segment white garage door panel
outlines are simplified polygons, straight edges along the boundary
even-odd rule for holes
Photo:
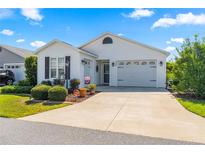
[[[10,70],[14,73],[15,79],[16,83],[17,82],[21,80],[24,80],[25,78],[25,68],[23,63],[6,63],[8,64],[4,64],[4,68],[8,70]]]
[[[141,65],[141,62],[143,61],[139,61],[139,65],[135,65],[134,62],[129,61],[132,63],[130,65],[126,65],[127,61],[123,63],[125,64],[123,65],[119,65],[118,68],[118,86],[134,86],[151,87],[156,87],[156,65],[150,65],[149,62],[151,61],[145,61],[148,63],[145,65]]]

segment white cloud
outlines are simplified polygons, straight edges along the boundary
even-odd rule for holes
[[[4,8],[0,9],[0,19],[8,18],[12,16],[13,15],[13,11],[10,9],[2,9]]]
[[[25,39],[19,39],[15,41],[18,43],[25,42]]]
[[[176,48],[172,46],[169,46],[164,49],[165,50],[169,52],[174,51],[175,51]]]
[[[120,36],[123,36],[125,34],[120,33],[116,35]]]
[[[171,42],[182,43],[183,43],[185,39],[183,38],[171,38]]]
[[[161,18],[153,24],[152,28],[163,27],[168,27],[174,25],[176,25],[176,20],[171,18]]]
[[[135,9],[134,11],[128,14],[123,14],[123,16],[134,19],[139,19],[143,17],[149,17],[153,15],[154,13],[155,12],[147,9]]]
[[[183,38],[172,38],[168,41],[166,41],[166,44],[171,44],[173,42],[177,43],[181,43],[181,44],[186,40]]]
[[[11,36],[14,34],[14,31],[7,29],[5,29],[0,32],[0,33],[4,35]]]
[[[176,15],[176,18],[165,17],[161,18],[154,23],[152,27],[153,28],[164,27],[168,27],[176,25],[205,25],[205,14],[201,14],[195,15],[192,13],[191,12],[184,14],[180,14]]]
[[[34,47],[38,48],[45,45],[46,43],[42,41],[33,41],[35,42],[31,42],[30,44],[33,48]]]
[[[166,44],[171,44],[171,41],[166,41]]]
[[[40,10],[35,8],[23,8],[25,9],[21,9],[21,14],[27,18],[28,20],[39,21],[40,21],[44,18],[43,15],[40,14]]]

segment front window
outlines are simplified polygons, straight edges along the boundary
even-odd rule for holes
[[[56,58],[51,58],[51,78],[56,78],[56,74],[57,74],[56,70],[57,66],[56,68],[57,61],[56,63]]]
[[[155,63],[156,62],[152,61],[148,63],[151,65],[155,65]]]
[[[64,58],[60,57],[62,58],[58,58],[58,78],[60,79],[64,79],[64,72],[65,74],[64,69],[64,64],[65,66],[64,62]]]
[[[126,65],[131,65],[131,62],[127,62]]]
[[[51,72],[51,78],[53,78],[64,79],[65,73],[65,65],[64,58],[62,57],[58,57],[60,58],[51,58],[51,64],[50,68]]]
[[[140,64],[142,65],[146,65],[148,63],[144,61]]]
[[[112,44],[113,42],[113,40],[109,37],[105,37],[107,38],[104,38],[102,43],[105,44]]]

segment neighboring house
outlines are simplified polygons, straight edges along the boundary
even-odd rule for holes
[[[14,73],[15,77],[15,80],[18,81],[25,79],[25,69],[24,64],[25,58],[32,55],[32,52],[27,50],[10,46],[6,45],[0,45],[0,68],[10,70]]]
[[[52,80],[58,78],[60,78],[68,80],[73,78],[77,78],[81,80],[81,86],[85,86],[85,80],[91,79],[91,83],[95,83],[98,85],[121,86],[128,86],[151,87],[166,87],[166,59],[169,53],[165,51],[134,41],[115,35],[111,33],[106,33],[83,45],[79,48],[74,47],[69,44],[59,40],[54,40],[37,50],[38,62],[38,84],[43,80]]]

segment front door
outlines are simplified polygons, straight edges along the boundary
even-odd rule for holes
[[[109,63],[104,63],[103,69],[104,67],[103,72],[103,80],[104,84],[109,85]]]

